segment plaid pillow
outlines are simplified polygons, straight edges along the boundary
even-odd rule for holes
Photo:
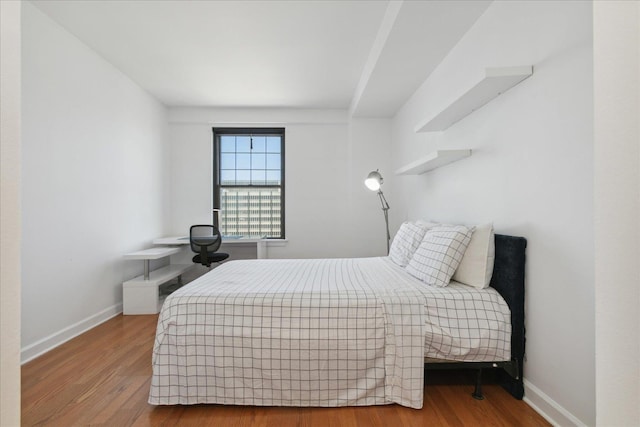
[[[446,226],[442,225],[429,229],[406,267],[408,273],[432,286],[444,287],[448,285],[450,280],[460,263],[471,238],[473,230],[463,226]]]
[[[392,261],[402,267],[406,266],[423,239],[424,236],[428,228],[425,224],[419,224],[408,222],[404,222],[394,237],[390,248],[389,255]]]

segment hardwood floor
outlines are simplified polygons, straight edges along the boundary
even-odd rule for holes
[[[275,426],[391,426],[549,426],[547,422],[525,403],[514,399],[497,385],[487,384],[482,387],[486,400],[478,401],[471,397],[473,379],[470,373],[446,372],[430,372],[426,382],[424,406],[421,410],[405,408],[398,405],[334,408],[293,408],[208,405],[157,407],[147,404],[151,373],[151,356],[157,316],[124,316],[120,315],[68,342],[22,367],[22,426],[76,426],[81,425],[104,426]]]

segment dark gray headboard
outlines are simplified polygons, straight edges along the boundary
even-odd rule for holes
[[[502,384],[510,389],[511,393],[522,397],[523,389],[522,379],[523,373],[523,365],[525,350],[525,309],[524,305],[525,291],[525,255],[527,243],[526,238],[495,234],[495,259],[493,275],[491,281],[491,286],[499,292],[505,300],[511,311],[512,335],[511,339],[512,347],[512,359],[518,360],[519,381],[515,381],[510,384]]]

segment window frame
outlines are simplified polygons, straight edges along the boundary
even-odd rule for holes
[[[267,239],[281,240],[286,238],[285,219],[285,128],[264,128],[260,127],[250,128],[246,128],[212,127],[213,139],[212,143],[213,151],[212,167],[213,181],[213,209],[220,209],[221,203],[220,197],[222,188],[226,187],[221,184],[220,146],[221,136],[230,135],[239,136],[266,135],[264,136],[277,135],[281,137],[280,168],[281,177],[279,186],[254,185],[234,185],[234,187],[245,187],[249,189],[254,188],[279,187],[281,192],[280,203],[280,237],[267,237]],[[212,210],[213,224],[219,228],[218,216]]]

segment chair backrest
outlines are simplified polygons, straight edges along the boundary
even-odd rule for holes
[[[210,225],[193,225],[190,229],[190,245],[193,252],[200,254],[204,252],[209,253],[213,253],[218,250],[222,242],[222,237],[217,227]]]

